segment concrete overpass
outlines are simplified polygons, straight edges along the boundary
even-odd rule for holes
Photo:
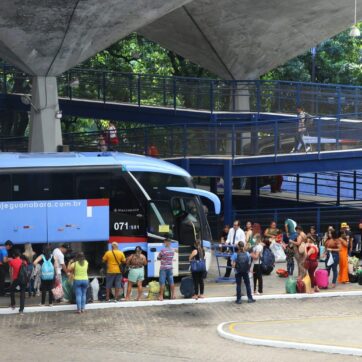
[[[134,31],[138,32],[210,70],[224,79],[253,79],[331,36],[353,25],[354,0],[292,0],[288,1],[260,0],[256,2],[251,0],[170,0],[166,2],[161,0],[150,1],[146,0],[105,0],[101,2],[94,0],[54,0],[50,2],[35,0],[14,3],[10,0],[3,0],[0,5],[0,57],[33,76],[32,87],[32,103],[30,135],[30,151],[53,151],[62,143],[60,121],[56,116],[59,109],[56,76],[71,68]],[[358,20],[362,18],[362,7],[357,15]]]

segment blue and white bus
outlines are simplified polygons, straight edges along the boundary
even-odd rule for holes
[[[137,245],[141,246],[148,259],[147,277],[157,277],[159,272],[157,256],[166,235],[172,239],[174,247],[179,248],[175,258],[174,275],[181,275],[188,272],[188,256],[195,239],[201,239],[206,252],[207,268],[211,261],[211,233],[200,196],[207,198],[214,204],[216,214],[220,212],[220,202],[217,196],[207,191],[196,189],[190,175],[183,169],[164,161],[144,156],[122,153],[78,153],[31,154],[4,153],[0,154],[0,241],[11,240],[16,244],[33,243],[51,243],[72,242],[74,250],[83,250],[87,258],[96,270],[101,260],[102,255],[112,242],[117,241],[120,249],[127,254],[133,251]]]

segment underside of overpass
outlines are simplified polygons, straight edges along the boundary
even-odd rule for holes
[[[56,117],[58,107],[56,81],[55,77],[123,38],[134,31],[138,32],[213,72],[223,79],[254,79],[269,70],[304,52],[309,48],[351,26],[353,22],[354,0],[291,0],[287,2],[264,0],[257,1],[245,0],[170,0],[166,2],[161,0],[147,1],[105,0],[101,2],[94,0],[54,0],[50,3],[36,0],[17,2],[3,0],[0,5],[0,56],[33,77],[32,98],[31,133],[39,137],[30,142],[30,150],[54,151],[62,141],[59,137],[60,121]],[[362,18],[361,8],[356,19]]]

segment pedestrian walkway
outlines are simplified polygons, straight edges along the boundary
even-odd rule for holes
[[[281,348],[297,349],[320,352],[362,356],[362,335],[359,333],[353,333],[353,339],[350,331],[359,331],[362,320],[362,316],[356,315],[348,317],[310,317],[299,319],[284,319],[269,321],[228,322],[220,324],[217,329],[220,336],[237,342],[248,344]]]

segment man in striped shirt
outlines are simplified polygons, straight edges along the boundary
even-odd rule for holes
[[[175,251],[171,247],[171,240],[166,238],[164,242],[165,247],[161,250],[157,258],[161,262],[160,269],[159,281],[160,285],[160,293],[159,300],[162,301],[163,297],[164,289],[166,281],[167,280],[170,286],[171,294],[171,298],[175,300],[175,292],[173,274],[173,267],[172,262],[174,257]]]

